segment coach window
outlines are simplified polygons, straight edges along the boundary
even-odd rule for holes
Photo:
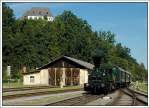
[[[30,83],[34,83],[34,76],[30,76]]]

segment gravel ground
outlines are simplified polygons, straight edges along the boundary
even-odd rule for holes
[[[51,89],[52,88],[47,88],[49,89],[42,89],[32,90],[18,91],[13,91],[7,92],[3,92],[3,96],[12,95],[18,94],[22,94],[25,93],[23,94],[28,93],[33,93],[37,92],[41,91],[39,92],[46,91],[47,91]]]
[[[3,105],[8,106],[15,106],[13,105],[18,106],[41,106],[52,103],[63,100],[75,97],[82,96],[84,92],[85,91],[75,91],[73,92],[68,92],[64,93],[52,94],[48,95],[36,96],[28,97],[20,98],[9,100],[5,100],[3,101]],[[87,106],[105,106],[110,104],[114,99],[118,98],[118,94],[121,93],[117,90],[118,91],[115,91],[109,94],[104,97],[98,99],[94,101],[90,102],[84,105]]]
[[[57,88],[52,88],[38,89],[33,89],[21,91],[16,91],[4,92],[2,93],[4,97],[5,96],[10,95],[23,94],[30,93],[41,92],[50,91],[63,90],[74,89],[78,89],[82,87],[79,86],[74,86],[72,87]]]
[[[111,103],[113,99],[115,99],[118,95],[118,93],[120,92],[117,91],[113,92],[103,97],[91,102],[87,103],[86,106],[104,106],[109,103]]]
[[[7,100],[3,100],[3,105],[6,106],[15,106],[13,105],[19,106],[17,105],[21,106],[25,106],[29,105],[31,106],[35,105],[33,106],[40,105],[44,105],[50,103],[51,103],[62,100],[75,97],[80,96],[82,96],[82,93],[84,93],[84,91],[75,91],[73,92],[61,93],[55,94],[45,95],[37,96],[27,97],[23,97],[15,99]]]

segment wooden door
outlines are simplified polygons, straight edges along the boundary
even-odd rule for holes
[[[66,78],[65,79],[66,85],[71,85],[71,69],[70,68],[66,68],[65,71],[66,77],[65,75]]]
[[[74,68],[73,70],[72,68],[72,75],[73,85],[79,85],[79,69]]]
[[[55,86],[55,69],[54,68],[50,68],[48,69],[49,75],[49,85],[51,86]]]
[[[58,68],[56,71],[56,85],[59,86],[60,86],[60,83],[62,79],[62,74],[63,72],[61,68]]]

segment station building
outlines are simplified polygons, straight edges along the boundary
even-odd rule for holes
[[[54,86],[58,86],[62,85],[63,86],[78,85],[83,86],[85,82],[86,84],[88,81],[88,77],[89,71],[93,69],[94,65],[84,61],[73,58],[66,56],[62,56],[47,64],[46,64],[34,71],[30,72],[23,73],[23,84],[26,85],[37,85]]]

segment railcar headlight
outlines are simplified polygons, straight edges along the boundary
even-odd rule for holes
[[[101,87],[104,87],[106,85],[103,83],[101,83]]]
[[[107,74],[103,73],[103,77],[104,76]]]
[[[105,87],[105,84],[103,83],[102,82],[101,87]]]

